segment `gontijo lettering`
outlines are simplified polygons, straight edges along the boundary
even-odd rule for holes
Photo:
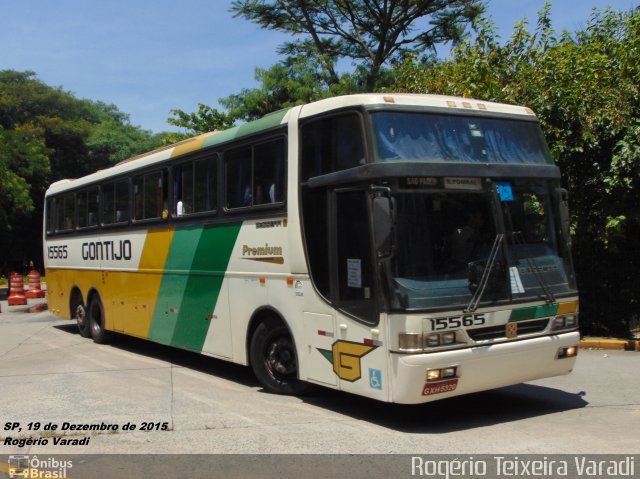
[[[121,240],[119,241],[108,241],[88,242],[82,243],[82,256],[83,260],[132,260],[132,248],[131,241],[127,240]]]

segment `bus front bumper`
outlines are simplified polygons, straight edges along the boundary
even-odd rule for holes
[[[391,370],[393,386],[393,402],[407,404],[416,404],[511,385],[543,378],[568,374],[573,370],[576,357],[559,357],[559,350],[579,345],[580,339],[578,331],[483,346],[476,346],[464,349],[413,355],[399,354],[395,353],[391,355]],[[455,377],[434,381],[427,381],[427,370],[455,368]]]

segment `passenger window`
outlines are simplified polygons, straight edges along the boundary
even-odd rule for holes
[[[56,231],[63,231],[72,230],[75,226],[75,213],[74,194],[63,196],[55,199],[56,211],[56,223],[55,227]]]
[[[134,219],[139,220],[159,218],[162,217],[163,211],[166,207],[166,192],[164,186],[166,183],[163,172],[158,171],[134,177],[133,182],[134,206]]]
[[[97,226],[98,222],[98,188],[94,187],[87,190],[81,191],[76,194],[77,228],[83,228]]]
[[[359,115],[354,113],[346,115],[317,120],[303,126],[301,130],[301,181],[305,182],[312,177],[359,166],[366,163],[365,157],[361,123]]]
[[[284,157],[284,149],[285,145],[283,140],[279,140],[255,146],[254,149],[254,180],[253,185],[254,205],[274,203],[279,203],[283,201]]]
[[[89,189],[87,193],[87,226],[90,227],[98,225],[99,196],[99,191],[97,187]]]
[[[116,212],[115,221],[116,223],[129,222],[129,186],[128,181],[122,181],[115,184],[115,214]]]
[[[113,224],[115,215],[115,185],[113,183],[109,184],[103,185],[102,190],[102,194],[103,214],[102,223],[105,225]]]
[[[245,148],[239,150],[231,151],[225,154],[226,166],[227,200],[227,208],[234,208],[247,207],[252,205],[252,152],[251,148]]]
[[[176,166],[173,171],[174,193],[174,206],[173,213],[177,216],[189,215],[190,214],[215,210],[216,206],[216,158],[207,158]]]
[[[78,216],[78,220],[77,224],[78,228],[83,228],[87,226],[87,191],[81,191],[76,194],[76,208]]]
[[[55,230],[55,222],[56,216],[55,218],[54,200],[50,198],[46,200],[46,233],[53,233]]]
[[[125,223],[129,221],[129,184],[127,180],[107,184],[102,186],[103,216],[102,224],[107,225],[117,223]]]
[[[225,154],[227,195],[227,208],[237,208],[280,203],[284,202],[285,174],[285,149],[286,143],[284,139],[278,139],[253,146],[231,151]]]

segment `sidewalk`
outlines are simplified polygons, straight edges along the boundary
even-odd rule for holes
[[[617,350],[640,351],[640,340],[634,339],[636,340],[616,339],[610,338],[586,337],[581,340],[580,345],[580,349],[600,349]]]
[[[47,300],[46,295],[46,283],[42,283],[42,290],[45,291],[45,298],[27,298],[27,305],[9,306],[7,301],[8,293],[8,288],[4,287],[0,287],[0,313],[11,312],[38,312],[46,309]],[[32,311],[28,310],[32,308],[37,308]]]

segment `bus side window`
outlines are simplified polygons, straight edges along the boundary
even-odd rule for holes
[[[180,185],[182,209],[182,214],[189,214],[193,212],[194,200],[194,176],[193,163],[191,162],[181,166],[181,185]]]
[[[55,218],[54,199],[48,198],[46,202],[46,233],[53,233],[55,230]]]
[[[102,212],[102,224],[107,225],[114,223],[115,215],[115,185],[112,183],[110,183],[102,186],[102,203],[103,207]]]
[[[75,207],[74,194],[63,197],[63,205],[64,203],[63,212],[63,221],[62,230],[72,230],[75,226]]]
[[[230,151],[225,154],[226,176],[226,202],[228,208],[235,208],[251,206],[253,203],[252,193],[253,189],[252,180],[252,165],[251,148],[244,148],[236,150]]]
[[[99,191],[97,187],[89,189],[87,193],[87,210],[88,208],[87,225],[88,227],[97,226],[98,224],[99,195]]]
[[[312,177],[359,166],[365,163],[364,147],[361,122],[359,115],[353,113],[317,120],[303,126],[301,132],[302,147],[301,152],[301,181],[305,182]]]
[[[117,223],[124,222],[128,222],[129,218],[129,185],[127,180],[121,181],[115,184],[115,198],[116,216],[115,220]]]
[[[137,176],[133,178],[134,210],[134,220],[139,220],[161,218],[164,210],[167,206],[166,194],[166,189],[164,186],[166,183],[166,173],[165,170]]]
[[[215,209],[215,162],[215,158],[209,158],[200,160],[194,162],[194,212],[202,212]]]
[[[254,177],[253,181],[254,187],[254,205],[274,203],[278,203],[283,201],[283,192],[285,157],[285,144],[283,138],[278,140],[258,145],[254,147],[253,169],[254,173]]]
[[[216,196],[216,156],[198,160],[192,161],[174,167],[173,172],[173,215],[180,216],[210,211],[215,210],[217,205]]]
[[[55,200],[55,230],[60,231],[64,230],[64,217],[65,219],[64,210],[64,201],[63,197],[56,197]]]
[[[78,228],[83,228],[87,226],[87,190],[81,191],[76,194],[77,223]]]

